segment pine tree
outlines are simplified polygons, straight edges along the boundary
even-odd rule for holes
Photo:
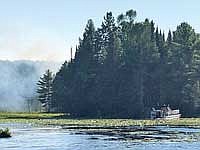
[[[51,71],[49,70],[47,70],[41,78],[40,76],[40,79],[37,84],[38,86],[37,92],[38,94],[38,100],[41,102],[42,106],[45,110],[45,111],[50,112],[51,110],[52,94],[53,93],[52,88],[53,76]]]
[[[154,41],[155,39],[154,33],[155,29],[153,19],[151,22],[151,40]]]
[[[171,30],[169,30],[167,38],[167,42],[170,43],[172,42],[172,37]]]
[[[70,103],[66,104],[67,102],[65,101],[67,96],[66,97],[66,92],[68,89],[67,87],[70,85],[68,81],[71,80],[68,78],[70,78],[69,74],[70,68],[72,62],[69,62],[65,61],[62,65],[59,71],[57,72],[55,77],[53,81],[52,90],[53,88],[52,100],[51,107],[54,112],[63,112],[65,108],[66,109],[70,109],[67,107],[71,106],[68,104]]]

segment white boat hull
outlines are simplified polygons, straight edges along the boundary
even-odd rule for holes
[[[181,114],[175,114],[173,115],[165,116],[164,119],[177,119],[181,117]]]

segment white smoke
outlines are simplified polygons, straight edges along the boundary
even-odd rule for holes
[[[49,69],[55,73],[59,68],[61,64],[61,63],[52,62],[38,61],[0,61],[0,110],[13,111],[24,111],[26,107],[26,103],[27,97],[33,97],[36,93],[36,84],[39,79],[40,76],[48,69]]]

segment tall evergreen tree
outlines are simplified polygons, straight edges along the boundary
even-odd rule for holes
[[[45,110],[45,111],[49,112],[51,111],[50,107],[51,109],[52,99],[52,88],[53,76],[51,71],[49,70],[47,70],[43,76],[44,77],[40,77],[40,79],[37,84],[38,86],[37,92],[38,94],[38,100],[41,102],[42,106]]]
[[[167,42],[170,43],[172,42],[172,37],[171,30],[169,30],[167,38]]]

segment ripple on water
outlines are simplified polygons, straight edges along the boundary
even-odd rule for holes
[[[67,130],[63,130],[56,128],[38,128],[32,127],[28,125],[22,124],[1,124],[0,127],[7,127],[11,128],[11,132],[13,133],[13,137],[6,139],[0,139],[0,150],[57,150],[114,150],[127,150],[131,149],[146,150],[174,150],[174,149],[179,150],[197,150],[200,146],[200,142],[178,142],[162,141],[150,142],[132,141],[104,140],[109,138],[108,136],[96,135],[78,135],[72,134]],[[173,130],[175,129],[170,129]]]

